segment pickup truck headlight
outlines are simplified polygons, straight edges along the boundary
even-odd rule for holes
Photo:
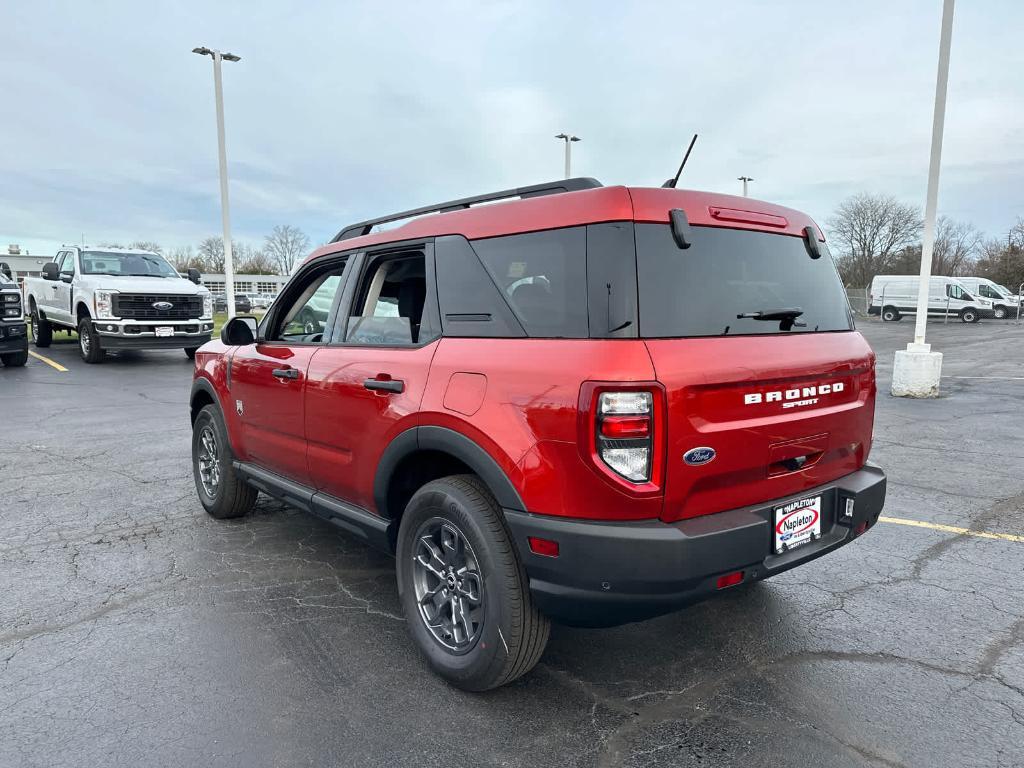
[[[2,318],[19,318],[22,316],[21,301],[19,294],[3,294],[0,300],[0,306],[2,306]]]
[[[116,292],[104,291],[95,291],[94,298],[96,314],[97,319],[114,319],[112,305],[112,295]]]
[[[203,294],[203,317],[205,318],[213,316],[213,299],[210,293]]]

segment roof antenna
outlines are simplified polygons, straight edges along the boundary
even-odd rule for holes
[[[695,133],[689,145],[684,157],[674,178],[668,180],[661,186],[664,188],[676,188],[678,180],[689,157],[695,143],[699,135]]]

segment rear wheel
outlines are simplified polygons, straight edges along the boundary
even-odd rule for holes
[[[251,510],[258,497],[258,491],[244,482],[235,470],[227,432],[220,412],[215,405],[207,405],[199,412],[193,425],[192,452],[194,479],[198,495],[203,506],[212,517],[219,519],[229,519],[243,516]]]
[[[978,322],[979,318],[977,311],[971,308],[968,308],[961,311],[960,318],[963,323],[971,323]]]
[[[46,348],[50,346],[52,341],[52,325],[44,318],[40,317],[38,309],[32,312],[30,317],[32,334],[35,346],[38,348]]]
[[[81,356],[86,363],[94,364],[102,361],[105,354],[102,348],[99,335],[95,330],[92,322],[90,318],[86,317],[79,322],[78,331]]]
[[[21,367],[27,364],[28,356],[28,350],[24,350],[19,352],[0,355],[0,361],[7,367]]]
[[[470,691],[483,691],[507,684],[531,670],[543,654],[551,624],[534,606],[524,571],[495,499],[475,475],[459,475],[432,481],[417,491],[406,508],[398,535],[397,575],[400,598],[410,633],[432,669],[455,686]]]
[[[882,320],[888,322],[900,321],[901,317],[899,311],[893,307],[885,307],[882,311]]]

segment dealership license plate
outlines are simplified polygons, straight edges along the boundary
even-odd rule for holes
[[[821,496],[803,498],[774,509],[774,550],[777,555],[820,538],[821,532]]]
[[[174,334],[174,327],[155,327],[155,335],[158,337],[172,337]]]

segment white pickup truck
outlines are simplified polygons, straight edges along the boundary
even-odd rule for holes
[[[26,298],[36,347],[49,347],[54,329],[78,332],[82,358],[89,363],[101,362],[106,350],[183,349],[189,358],[194,358],[196,349],[209,340],[213,329],[213,304],[210,292],[199,284],[199,271],[189,270],[189,279],[182,278],[164,258],[153,252],[125,249],[66,246],[60,249],[52,262],[43,265],[42,277],[26,279]]]

